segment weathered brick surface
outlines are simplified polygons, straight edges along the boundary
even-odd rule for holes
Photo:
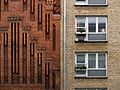
[[[23,10],[23,4],[23,0],[9,0],[8,1],[7,11],[6,9],[5,11],[5,6],[4,1],[7,1],[7,0],[0,0],[1,1],[0,28],[0,72],[0,90],[41,90],[45,90],[45,63],[49,63],[50,64],[49,73],[50,77],[49,78],[49,85],[50,85],[48,90],[52,90],[53,82],[53,71],[55,74],[55,89],[58,90],[60,89],[60,10],[59,6],[60,4],[60,0],[54,0],[54,1],[54,3],[50,4],[50,2],[46,3],[45,1],[53,1],[53,0],[24,0],[25,1],[27,1],[26,8],[28,9]],[[12,82],[14,81],[12,77],[13,75],[12,71],[11,46],[11,23],[19,23],[19,46],[18,44],[19,50],[19,73],[16,74],[19,75],[15,77],[17,78],[18,76],[18,82],[13,84]],[[22,33],[25,33],[23,32],[27,33],[27,65],[26,63],[27,69],[27,82],[23,84],[23,65],[22,38]],[[33,67],[34,75],[34,83],[30,85],[30,44],[31,42],[35,44],[34,49],[34,69]],[[4,60],[5,56],[4,55],[4,33],[8,33],[8,67],[5,67]],[[38,58],[37,54],[42,52],[43,57],[42,58],[42,84],[38,83]],[[46,27],[45,23],[46,17],[45,19],[45,14],[50,14],[50,30],[49,34],[50,36],[49,40],[45,39],[46,33],[45,29]],[[42,30],[40,31],[38,31],[38,4],[42,4],[43,5],[42,10]],[[30,20],[30,1],[36,2],[35,3],[34,16],[34,20]],[[53,24],[57,25],[56,26],[56,37],[55,41],[56,43],[55,50],[53,50]],[[8,17],[20,17],[18,16],[23,17],[22,21],[18,21],[12,20],[14,21],[8,21]],[[6,68],[7,71],[8,69],[8,72],[6,76],[8,75],[8,81],[5,82],[6,77],[4,72],[7,72],[3,69]],[[26,28],[24,31],[24,27],[28,27],[29,29],[27,30]],[[1,28],[7,27],[7,30]],[[53,8],[57,11],[56,12],[52,12],[54,11]],[[18,50],[15,52],[18,53]]]
[[[108,89],[109,90],[120,90],[119,83],[120,85],[120,64],[119,66],[120,60],[120,44],[119,40],[120,36],[119,34],[120,24],[120,6],[119,8],[120,1],[116,0],[107,0],[108,2],[108,6],[103,7],[101,6],[97,7],[93,6],[95,7],[89,6],[91,7],[83,6],[75,6],[74,3],[75,0],[67,0],[67,38],[66,37],[67,43],[67,53],[66,65],[67,69],[66,73],[67,73],[66,77],[67,81],[67,90],[73,90],[76,88],[102,88],[107,87]],[[108,42],[106,43],[75,43],[75,15],[107,15],[108,17],[108,25],[107,34]],[[106,51],[108,52],[108,56],[107,67],[108,78],[104,79],[87,79],[83,78],[75,79],[75,54],[76,50],[77,52],[86,51],[90,52],[97,51]],[[62,69],[60,70],[63,70],[63,61],[62,63]],[[63,60],[63,56],[61,56],[62,60]],[[63,86],[63,81],[62,84]]]

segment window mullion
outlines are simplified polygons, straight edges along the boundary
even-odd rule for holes
[[[86,24],[85,22],[86,30],[86,34],[87,32],[86,36],[86,40],[88,40],[88,31],[89,33],[88,28],[88,17],[86,17]]]
[[[98,33],[98,17],[96,17],[96,33]]]
[[[86,71],[86,76],[88,76],[88,53],[86,53],[85,58],[85,63],[87,68]]]
[[[106,35],[107,33],[107,27],[108,29],[107,25],[108,27],[107,19],[106,19],[105,23]]]
[[[86,4],[88,5],[88,0],[86,0]]]
[[[96,69],[98,69],[98,53],[96,53]]]
[[[77,16],[75,19],[75,30],[77,27]]]
[[[77,54],[75,54],[75,65],[77,65]]]
[[[106,58],[105,63],[106,75],[107,77],[107,54],[105,54],[105,60]]]
[[[105,54],[105,67],[107,70],[107,54]]]
[[[88,33],[88,17],[86,17],[85,27],[86,29],[86,33]]]

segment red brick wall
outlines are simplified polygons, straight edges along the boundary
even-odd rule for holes
[[[22,90],[46,90],[44,89],[51,90],[60,90],[60,1],[58,0],[0,0],[1,4],[0,15],[0,84],[0,90],[9,90],[7,89],[14,90],[12,89],[17,90],[17,89]],[[34,44],[33,48],[32,44]]]

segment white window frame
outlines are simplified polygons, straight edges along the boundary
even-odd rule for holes
[[[76,77],[91,77],[91,78],[94,78],[94,77],[107,77],[107,53],[104,52],[100,52],[100,53],[85,53],[85,65],[86,65],[87,69],[86,69],[86,75],[77,75],[75,74]],[[96,68],[88,68],[88,54],[96,54]],[[106,70],[106,76],[88,76],[88,70]],[[98,54],[105,54],[106,60],[105,60],[105,68],[98,68]],[[77,66],[78,63],[77,63],[77,55],[81,55],[82,53],[77,53],[75,54],[75,66]],[[84,53],[84,52],[83,52]]]
[[[104,5],[102,6],[107,5],[108,5],[108,0],[106,0],[106,4],[88,4],[88,0],[85,0],[85,2],[83,2],[75,0],[75,5],[88,5],[95,6],[93,5],[97,6],[101,5],[100,6]]]
[[[88,41],[107,41],[107,30],[108,24],[107,19],[108,19],[107,16],[76,16],[75,19],[75,31],[77,35],[78,33],[77,32],[77,28],[80,28],[78,27],[77,26],[77,19],[80,17],[85,17],[86,18],[85,22],[85,26],[86,32],[85,32],[81,34],[86,34],[86,36],[85,40]],[[98,32],[98,18],[100,17],[106,17],[107,18],[106,21],[105,20],[106,26],[106,31],[104,32]],[[95,17],[96,19],[96,32],[89,32],[88,27],[88,23],[89,25],[88,18],[91,17]],[[106,34],[106,40],[88,40],[88,35],[91,34]],[[81,26],[81,28],[82,28],[82,27]]]

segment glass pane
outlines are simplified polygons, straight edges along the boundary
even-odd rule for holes
[[[105,68],[106,66],[105,62],[106,58],[106,55],[104,54],[98,54],[98,68]]]
[[[106,4],[106,0],[88,0],[88,4]]]
[[[88,76],[106,76],[106,70],[88,70]]]
[[[92,53],[94,54],[88,54],[88,59],[91,60],[96,60],[96,54]]]
[[[78,88],[76,89],[74,90],[86,90],[88,89],[80,88]]]
[[[88,54],[88,68],[96,68],[96,54]]]
[[[87,1],[85,0],[75,0],[78,1]]]
[[[88,34],[88,40],[97,40],[95,41],[99,40],[97,41],[101,40],[105,41],[106,39],[106,34]]]
[[[88,68],[96,68],[96,61],[94,60],[89,60],[88,63]]]
[[[77,63],[85,63],[85,55],[84,54],[82,55],[77,55]]]
[[[77,64],[76,69],[79,69],[85,67],[85,64]]]
[[[106,17],[98,17],[98,32],[106,32]]]
[[[108,89],[102,88],[77,88],[74,90],[106,90]]]
[[[86,70],[76,70],[76,75],[86,75]]]
[[[98,88],[100,89],[96,89],[99,90],[108,90],[104,88]]]
[[[77,17],[77,27],[85,27],[85,22],[86,18],[84,17]]]
[[[88,28],[89,32],[96,32],[96,17],[88,17]]]

